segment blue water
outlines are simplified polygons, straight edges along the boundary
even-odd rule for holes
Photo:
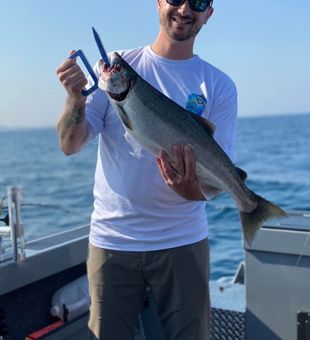
[[[92,190],[97,148],[98,143],[94,142],[77,155],[66,157],[59,151],[57,135],[55,129],[0,129],[0,196],[6,197],[6,186],[19,185],[23,187],[24,206],[22,212],[26,238],[30,240],[41,236],[89,222],[89,217],[92,210]],[[234,162],[248,173],[247,185],[256,192],[288,210],[310,210],[310,115],[290,115],[274,117],[244,118],[238,120],[238,135]],[[206,207],[209,219],[211,254],[211,278],[216,279],[220,277],[233,275],[244,255],[238,214],[233,202],[227,195],[222,195],[208,203]]]

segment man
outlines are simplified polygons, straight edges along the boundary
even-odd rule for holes
[[[166,338],[170,340],[209,340],[209,326],[210,308],[208,282],[209,278],[209,261],[208,234],[204,198],[195,174],[195,159],[189,146],[182,150],[179,145],[171,145],[175,156],[171,160],[163,149],[156,159],[144,149],[140,158],[135,157],[122,125],[113,110],[104,92],[98,89],[86,99],[80,94],[87,81],[75,61],[68,59],[58,68],[57,73],[68,94],[66,106],[58,124],[61,148],[67,154],[75,153],[100,133],[99,148],[94,187],[94,210],[91,221],[89,256],[87,264],[91,301],[89,327],[94,339],[115,340],[132,340],[137,319],[143,304],[146,285],[150,287]],[[235,85],[225,74],[193,54],[194,43],[197,33],[213,14],[212,1],[156,0],[160,19],[160,30],[152,45],[119,53],[146,81],[187,109],[213,121],[216,126],[215,139],[231,157],[234,139],[237,105]],[[100,64],[96,63],[95,72],[100,76]],[[218,190],[210,187],[210,198]]]

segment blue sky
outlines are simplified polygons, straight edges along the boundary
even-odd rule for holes
[[[2,79],[0,86],[0,126],[55,126],[63,107],[65,92],[58,80],[55,71],[57,67],[67,56],[70,49],[82,49],[92,64],[100,57],[91,33],[91,25],[97,29],[107,50],[131,48],[151,43],[157,34],[159,24],[156,8],[156,0],[121,0],[115,1],[83,0],[32,0],[8,1],[0,0],[0,68]],[[195,46],[195,53],[230,75],[237,85],[239,96],[239,116],[254,116],[272,114],[310,112],[310,1],[266,0],[255,1],[249,0],[214,0],[214,15],[200,33]]]

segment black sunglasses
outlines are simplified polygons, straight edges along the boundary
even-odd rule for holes
[[[204,12],[210,5],[212,5],[213,0],[188,0],[190,8],[194,11],[200,12]],[[169,5],[176,6],[180,6],[186,1],[184,0],[166,0],[166,1]]]

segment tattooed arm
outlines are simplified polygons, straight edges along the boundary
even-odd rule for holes
[[[81,93],[82,89],[87,83],[87,79],[78,65],[77,65],[76,60],[72,60],[68,58],[64,62],[56,71],[58,77],[66,90],[68,95],[64,110],[57,124],[57,128],[60,140],[60,146],[64,153],[68,155],[79,151],[85,142],[87,137],[88,131],[87,123],[85,119],[85,106],[86,98]],[[71,54],[75,52],[72,50]]]
[[[68,155],[78,152],[82,147],[86,140],[88,132],[87,124],[85,118],[85,106],[79,106],[68,96],[64,111],[58,122],[57,127],[58,132],[60,140],[60,146],[64,153]]]

